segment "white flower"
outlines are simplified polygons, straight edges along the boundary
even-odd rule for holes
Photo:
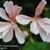
[[[15,31],[15,35],[19,43],[22,44],[25,42],[25,37],[23,33],[23,31],[22,33],[16,24],[16,18],[19,14],[22,9],[22,8],[16,5],[13,5],[13,2],[11,1],[8,2],[7,0],[4,4],[4,5],[6,12],[5,12],[3,8],[0,8],[0,17],[10,22],[4,22],[0,21],[0,38],[2,38],[4,42],[10,42],[8,41],[12,40],[13,36],[13,29]],[[9,16],[7,16],[8,13]],[[6,13],[7,11],[7,15]]]
[[[26,25],[31,22],[30,29],[31,32],[36,35],[39,34],[40,34],[41,37],[43,41],[45,41],[50,42],[50,19],[46,18],[42,18],[41,20],[40,15],[41,14],[44,8],[47,3],[45,0],[42,0],[39,4],[36,9],[34,18],[29,17],[24,15],[20,15],[17,17],[16,18],[17,22],[23,25]]]

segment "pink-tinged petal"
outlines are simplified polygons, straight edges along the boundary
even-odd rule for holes
[[[16,16],[19,15],[19,14],[22,9],[22,7],[20,7],[17,5],[13,6],[15,7],[15,12]]]
[[[39,29],[40,35],[43,41],[46,41],[47,39],[47,34],[39,25]]]
[[[50,42],[50,33],[48,33],[47,40],[45,41]]]
[[[3,33],[3,40],[4,42],[8,42],[12,40],[13,36],[13,30],[11,26],[7,28]]]
[[[37,16],[41,15],[42,12],[44,8],[47,3],[46,1],[41,1],[37,7],[35,13],[35,17],[39,17]]]
[[[0,22],[0,33],[4,32],[10,25],[10,23],[8,22]]]
[[[45,23],[40,20],[39,19],[38,23],[41,28],[48,33],[50,33],[50,24]]]
[[[5,9],[9,15],[10,18],[15,18],[15,11],[14,6],[12,1],[8,1],[10,2],[6,1],[4,4]]]
[[[23,15],[19,15],[17,16],[16,17],[16,21],[20,24],[25,25],[29,24],[29,21],[30,23],[33,19],[30,17]]]
[[[6,13],[3,8],[0,8],[0,17],[6,20],[10,21],[10,20],[6,14]]]
[[[45,18],[41,19],[41,23],[42,22],[46,24],[50,24],[50,19],[48,18]]]
[[[3,32],[9,27],[10,27],[10,23],[8,22],[0,22],[0,40],[3,36]]]
[[[30,26],[30,30],[33,34],[37,35],[39,32],[39,31],[36,21],[32,21],[31,25]]]
[[[17,25],[15,28],[15,35],[17,39],[19,44],[23,44],[25,41],[25,36],[23,32],[22,33],[18,27]]]

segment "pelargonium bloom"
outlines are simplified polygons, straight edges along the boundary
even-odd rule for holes
[[[35,11],[35,15],[34,18],[29,17],[24,15],[20,15],[17,17],[16,18],[18,23],[23,24],[21,25],[26,25],[31,22],[30,28],[30,32],[31,32],[36,35],[39,34],[40,34],[41,37],[43,41],[45,41],[50,42],[50,19],[46,18],[43,18],[41,19],[40,15],[42,12],[44,8],[47,3],[45,0],[41,0],[41,1],[37,7]]]
[[[10,40],[12,40],[13,37],[13,30],[15,31],[15,35],[19,43],[22,44],[25,42],[25,36],[24,35],[23,32],[20,31],[19,27],[17,26],[17,24],[16,24],[16,16],[18,16],[21,10],[23,9],[17,5],[13,5],[13,2],[11,1],[8,2],[7,0],[4,4],[4,7],[5,7],[6,12],[4,10],[3,8],[0,8],[0,17],[10,22],[2,22],[2,21],[0,21],[0,38],[2,38],[4,42],[9,42]],[[7,12],[7,14],[6,13]],[[7,15],[8,14],[8,15]]]

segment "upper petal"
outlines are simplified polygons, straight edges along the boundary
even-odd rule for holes
[[[14,6],[12,1],[8,1],[10,2],[6,1],[4,4],[5,9],[6,11],[9,15],[9,17],[15,17],[15,11]]]
[[[13,6],[15,7],[15,12],[16,16],[19,15],[19,14],[22,9],[23,8],[17,5]]]
[[[36,21],[32,21],[31,25],[30,26],[30,30],[32,33],[37,35],[39,33],[39,29],[37,25]]]
[[[40,15],[41,15],[42,12],[44,8],[47,3],[45,0],[42,0],[38,5],[35,12],[35,16],[38,17]]]
[[[12,40],[13,36],[13,30],[11,26],[7,28],[3,33],[3,41],[6,42],[10,42],[8,41]]]
[[[25,25],[32,21],[33,19],[30,17],[23,15],[19,15],[17,16],[16,17],[16,21],[20,24]]]
[[[23,31],[22,33],[16,24],[15,31],[15,35],[19,43],[22,44],[25,42],[25,37],[23,33]]]
[[[0,8],[0,17],[6,20],[10,21],[10,20],[6,14],[6,13],[3,8]]]

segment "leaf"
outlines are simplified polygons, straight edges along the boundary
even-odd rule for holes
[[[50,18],[50,11],[49,7],[45,7],[44,9],[44,13],[45,17],[46,17]]]
[[[0,0],[0,5],[1,7],[6,0]]]
[[[47,48],[48,44],[44,42],[40,42],[32,41],[30,38],[23,47],[22,50],[48,50],[48,46]]]

